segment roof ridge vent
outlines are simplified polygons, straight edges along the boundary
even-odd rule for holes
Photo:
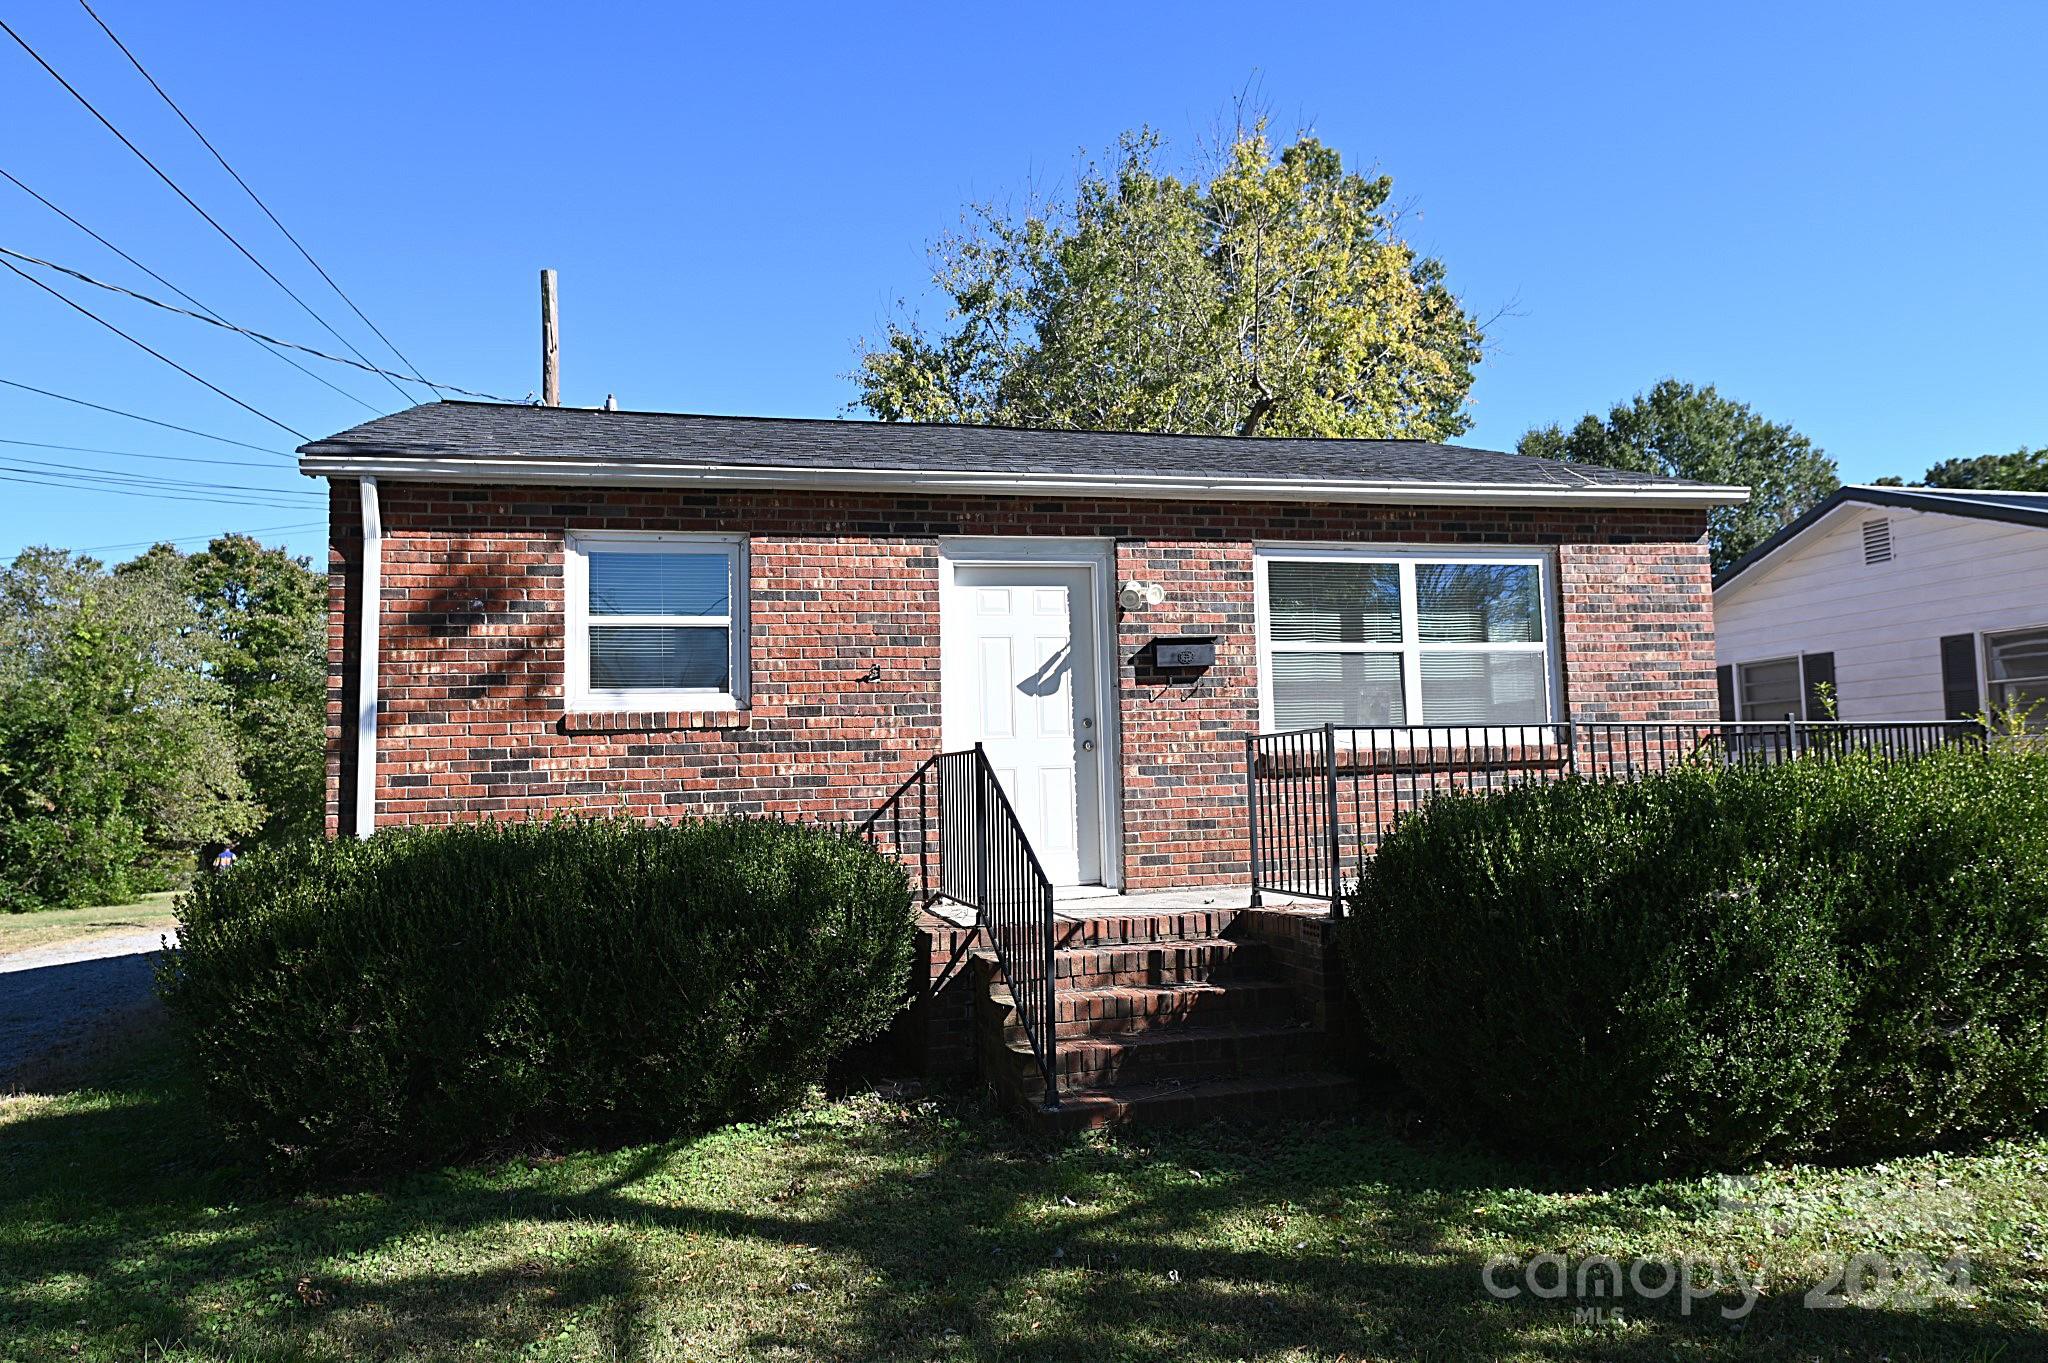
[[[1861,529],[1864,562],[1867,566],[1890,562],[1894,558],[1890,518],[1881,517],[1863,521]]]

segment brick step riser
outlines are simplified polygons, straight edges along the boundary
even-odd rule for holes
[[[1220,1042],[1209,1038],[1186,1045],[1150,1045],[1139,1047],[1060,1048],[1057,1058],[1063,1087],[1106,1087],[1110,1085],[1274,1077],[1310,1071],[1323,1063],[1319,1036],[1309,1032],[1255,1034]],[[1043,1080],[1029,1052],[1011,1052],[1017,1089],[1034,1100],[1043,1095]]]
[[[1192,945],[1184,944],[1161,947],[1129,946],[1062,953],[1053,962],[1057,987],[1072,989],[1155,986],[1190,983],[1220,983],[1257,978],[1270,962],[1270,952],[1261,947],[1219,941]]]
[[[1317,1070],[1325,1063],[1320,1032],[1305,1030],[1256,1033],[1237,1038],[1193,1038],[1187,1046],[1151,1043],[1141,1047],[1100,1046],[1077,1050],[1060,1044],[1057,1057],[1062,1091],[1160,1083],[1198,1085],[1206,1081],[1241,1079],[1276,1079]],[[1036,1109],[1043,1101],[1044,1081],[1028,1042],[1020,1037],[1013,1046],[997,1045],[991,1032],[983,1031],[984,1072],[997,1091],[1013,1105]]]
[[[1227,983],[1270,979],[1271,951],[1262,944],[1220,940],[1153,945],[1139,944],[1061,951],[1053,957],[1055,987],[1061,990],[1161,987],[1179,984]],[[1006,982],[1006,973],[992,953],[977,953],[974,966],[994,982]]]
[[[1139,945],[1218,938],[1222,937],[1239,915],[1240,910],[1198,910],[1148,915],[1120,915],[1058,921],[1055,926],[1055,946],[1061,949]]]
[[[1076,1010],[1100,1005],[1085,996],[1062,996],[1053,1032],[1058,1039],[1107,1038],[1145,1036],[1189,1026],[1210,1027],[1222,1026],[1269,1027],[1287,1023],[1295,1014],[1290,995],[1272,985],[1241,985],[1123,1011],[1077,1016]],[[984,1024],[998,1027],[1006,1041],[1022,1044],[1028,1036],[1013,1007],[1001,999],[987,1000]]]
[[[1141,965],[1092,969],[1063,974],[1056,977],[1056,989],[1063,991],[1115,989],[1165,988],[1190,985],[1213,985],[1222,987],[1263,981],[1269,978],[1265,973],[1240,962],[1191,960],[1151,961]]]

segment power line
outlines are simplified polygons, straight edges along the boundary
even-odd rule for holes
[[[0,265],[141,349],[238,406],[303,441],[309,441],[310,437],[281,422],[198,375],[99,316],[46,283],[25,272],[8,260],[0,260]]]
[[[160,543],[174,546],[239,534],[252,538],[263,534],[325,527],[326,521],[317,521],[251,528],[242,530],[227,529],[170,538],[160,538],[78,548],[71,552],[79,554],[89,554],[134,548],[148,548]]]
[[[4,378],[0,378],[0,384],[60,401],[223,444],[286,458],[294,458],[289,452],[273,450],[268,448],[167,422]]]
[[[160,461],[277,470],[278,464],[255,461],[209,459],[193,456],[156,454],[95,447],[86,447],[1,437],[0,444],[48,450]]]
[[[178,490],[222,491],[237,494],[259,495],[268,498],[317,498],[325,495],[312,489],[262,487],[240,484],[189,480],[134,473],[18,455],[5,456],[13,462],[0,462],[0,467],[19,472],[32,472],[39,468],[62,474],[72,474],[84,481],[141,486],[155,486]]]
[[[429,388],[439,398],[445,385],[435,385],[422,377],[418,368],[365,314],[233,167],[134,55],[85,0],[80,0],[81,6],[147,82],[281,233],[366,326],[382,341],[411,373],[410,377]]]
[[[367,358],[210,214],[108,119],[4,20],[0,18],[0,30],[8,35],[89,112],[211,226],[317,322],[367,365]],[[387,376],[386,380],[408,405],[415,405],[416,399]]]
[[[264,502],[217,495],[185,495],[169,491],[130,489],[107,486],[85,486],[22,473],[0,473],[0,481],[55,488],[75,492],[93,492],[171,501],[194,502],[212,505],[238,505],[277,510],[303,510],[303,504]]]
[[[0,175],[116,255],[224,326],[228,325],[219,314],[123,250],[26,184],[4,168],[0,168]],[[380,415],[381,410],[264,342],[265,338],[238,328],[229,328],[240,331],[283,362],[338,394]]]
[[[286,347],[326,360],[387,377],[393,376],[394,372],[234,325],[205,309],[206,315],[192,312],[122,286],[106,282],[68,267],[0,245],[0,254],[63,274],[86,284],[127,297],[177,315],[218,327],[251,338],[264,345]],[[509,403],[512,399],[446,384],[435,386],[437,394],[443,389],[471,397]],[[412,377],[398,373],[396,377]]]
[[[312,490],[262,488],[245,485],[176,479],[140,474],[126,474],[115,471],[19,456],[0,459],[0,469],[39,476],[73,478],[82,483],[167,489],[173,491],[216,492],[239,498],[260,498],[267,501],[284,501],[323,495]]]

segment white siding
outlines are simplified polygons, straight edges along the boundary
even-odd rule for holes
[[[1943,715],[1939,638],[1948,635],[2048,626],[2048,528],[1848,502],[1715,595],[1718,663],[1728,665],[1817,652],[1835,653],[1840,718],[1867,721],[1940,719]],[[1865,564],[1862,523],[1879,517],[1891,521],[1892,560]]]

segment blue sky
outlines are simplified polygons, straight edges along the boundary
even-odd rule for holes
[[[1149,121],[1189,155],[1249,84],[1285,134],[1300,126],[1394,177],[1414,242],[1446,261],[1452,286],[1483,316],[1507,307],[1476,385],[1472,444],[1507,448],[1529,424],[1575,418],[1671,376],[1713,384],[1813,436],[1853,479],[1918,473],[1936,458],[2048,443],[2042,318],[2048,317],[2048,178],[2038,88],[2047,6],[1532,5],[1036,6],[1025,24],[990,7],[212,3],[202,6],[95,0],[99,12],[363,308],[431,378],[519,398],[537,385],[536,269],[561,271],[565,402],[717,412],[833,416],[848,402],[856,339],[924,298],[926,241],[955,222],[964,201],[1066,184],[1079,153]],[[230,320],[324,348],[333,340],[171,193],[10,41],[0,36],[0,165]],[[373,357],[374,341],[221,172],[72,0],[26,0],[7,21],[313,306]],[[0,376],[280,451],[296,442],[0,270]],[[17,477],[25,459],[304,494],[290,462],[0,388],[0,439],[254,463],[191,465],[0,444]],[[34,541],[86,547],[318,521],[315,499],[277,491],[287,510],[97,494],[0,480],[0,554]],[[369,414],[239,339],[74,285],[72,296],[284,424],[318,436]],[[2,181],[0,243],[151,292],[163,290]],[[400,403],[378,379],[313,363],[379,411]],[[325,536],[310,528],[265,535],[318,557]]]

